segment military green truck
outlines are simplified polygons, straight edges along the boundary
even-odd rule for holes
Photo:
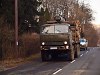
[[[40,42],[41,46],[41,55],[42,61],[47,61],[52,59],[58,56],[59,55],[67,54],[68,60],[72,60],[70,61],[74,60],[74,58],[79,56],[80,54],[80,44],[79,46],[80,33],[81,29],[80,31],[80,26],[75,22],[70,22],[72,23],[68,22],[65,22],[67,21],[63,22],[59,21],[60,22],[56,21],[49,21],[49,22],[41,26]]]

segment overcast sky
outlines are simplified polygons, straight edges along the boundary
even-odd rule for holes
[[[98,24],[100,24],[100,0],[84,0],[84,2],[89,4],[91,9],[93,10],[93,16],[95,17],[95,21],[94,19],[93,23]]]

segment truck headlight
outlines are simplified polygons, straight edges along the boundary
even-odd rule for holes
[[[67,41],[65,41],[64,44],[67,44]]]
[[[45,42],[42,42],[42,45],[45,45]]]

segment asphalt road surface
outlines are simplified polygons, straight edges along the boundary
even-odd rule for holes
[[[81,57],[80,58],[73,61],[71,61],[73,62],[69,64],[61,69],[60,69],[54,73],[52,74],[55,75],[100,75],[100,48],[91,48],[90,51],[86,51],[86,53],[81,55]]]
[[[35,61],[32,61],[28,63],[21,65],[15,68],[10,69],[5,71],[0,72],[0,75],[100,75],[100,48],[96,47],[90,47],[92,48],[87,48],[89,49],[85,51],[81,51],[80,57],[75,59],[74,61],[65,61],[66,59],[64,60],[44,62],[42,62],[40,58]],[[63,59],[62,57],[61,59]]]

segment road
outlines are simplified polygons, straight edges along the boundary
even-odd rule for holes
[[[82,56],[80,57],[82,58],[77,59],[70,64],[66,66],[61,69],[60,69],[57,71],[56,71],[54,75],[100,75],[100,65],[99,67],[100,63],[100,48],[91,48],[89,52],[88,51]]]
[[[70,61],[61,60],[57,61],[59,60],[56,61],[42,62],[40,58],[34,62],[34,61],[29,62],[25,64],[19,66],[5,71],[0,72],[0,75],[100,75],[100,48],[95,47],[91,47],[90,49],[89,47],[87,51],[81,51],[80,57],[75,59],[75,60],[70,62]]]

